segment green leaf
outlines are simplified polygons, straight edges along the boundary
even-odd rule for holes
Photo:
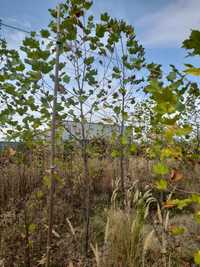
[[[195,264],[196,264],[200,265],[200,250],[198,251],[194,254],[194,260]]]
[[[120,143],[123,145],[127,145],[128,144],[128,140],[126,136],[122,136],[120,139]]]
[[[93,3],[92,1],[86,1],[83,3],[83,7],[87,10],[89,10],[91,7]]]
[[[195,67],[191,64],[187,63],[183,65],[187,66],[186,67],[190,68],[194,68]]]
[[[100,38],[104,37],[104,35],[106,31],[104,26],[100,24],[97,24],[96,29],[96,33],[97,37],[101,37]]]
[[[112,93],[114,94],[112,95],[114,99],[117,99],[119,96],[117,92],[114,92],[116,93]]]
[[[174,81],[176,78],[176,73],[177,72],[173,71],[172,72],[171,71],[167,77],[168,80],[170,81]]]
[[[64,26],[67,30],[66,37],[68,40],[76,40],[77,34],[77,29],[74,25],[73,23],[75,22],[70,19],[66,19],[63,23],[63,28]]]
[[[92,55],[91,57],[85,58],[84,62],[86,65],[90,65],[94,62],[94,58]]]
[[[40,190],[36,192],[36,196],[39,200],[40,199],[44,196],[44,193]]]
[[[153,166],[153,172],[156,174],[160,175],[164,175],[170,172],[169,171],[169,170],[167,166],[160,162],[156,164]]]
[[[184,125],[184,126],[177,129],[176,131],[176,135],[178,136],[182,136],[190,134],[192,131],[192,127],[189,125]]]
[[[41,72],[39,71],[29,71],[28,74],[30,75],[30,79],[34,81],[37,81],[41,79],[42,77]]]
[[[177,206],[177,208],[181,210],[191,204],[192,204],[192,200],[188,198],[186,199],[175,199],[173,200],[175,205]]]
[[[110,18],[108,14],[109,13],[104,13],[102,14],[101,15],[101,20],[106,22],[109,21],[109,17]]]
[[[31,61],[32,69],[32,70],[36,71],[40,71],[45,74],[49,73],[52,69],[53,67],[49,64],[47,62],[41,61],[33,61],[32,63]]]
[[[25,65],[23,64],[19,64],[21,65],[16,66],[16,71],[21,71],[25,70]]]
[[[194,215],[195,220],[199,225],[200,223],[200,211],[196,212]]]
[[[192,194],[191,199],[191,200],[199,205],[200,205],[200,195],[196,194]]]
[[[48,38],[50,35],[49,31],[48,30],[44,30],[44,29],[40,31],[42,37],[44,38]]]
[[[114,66],[113,69],[113,71],[119,74],[120,73],[121,73],[120,69],[118,67]]]
[[[5,75],[0,75],[0,82],[4,82],[6,79]]]
[[[200,31],[196,30],[192,30],[192,32],[189,38],[190,39],[188,39],[183,42],[183,47],[191,51],[192,53],[192,55],[200,55]]]
[[[181,157],[182,153],[181,155],[181,149],[178,147],[165,147],[167,148],[163,148],[161,151],[160,156],[161,160],[168,158],[174,158]]]
[[[167,181],[163,179],[161,179],[157,181],[156,182],[155,184],[157,189],[163,191],[167,189]]]
[[[63,78],[63,82],[68,83],[70,82],[70,77],[67,75],[66,74]]]
[[[117,115],[121,112],[121,110],[120,106],[115,106],[113,110]]]
[[[35,39],[30,37],[26,37],[24,41],[23,40],[23,45],[26,46],[28,46],[30,48],[39,48],[39,41],[35,40]]]
[[[125,95],[127,92],[125,88],[121,87],[119,90],[119,92],[123,95]]]
[[[15,87],[11,84],[8,83],[4,84],[4,89],[6,92],[7,93],[13,95],[17,95],[17,93]]]
[[[135,154],[136,150],[137,152],[137,148],[136,144],[132,143],[130,146],[130,152],[132,155]]]
[[[184,234],[186,229],[183,227],[179,226],[175,226],[171,228],[170,231],[173,236],[181,235]]]
[[[180,116],[181,115],[177,115],[172,118],[162,118],[162,123],[166,125],[173,125],[179,120]]]
[[[36,224],[30,224],[28,228],[30,233],[33,233],[34,232],[36,228]]]
[[[176,105],[176,110],[179,112],[183,112],[185,109],[185,105],[179,101],[178,102]]]
[[[43,177],[43,181],[44,185],[46,185],[49,189],[51,185],[51,180],[49,176],[47,176],[47,175]]]
[[[111,156],[114,158],[116,158],[120,156],[120,152],[118,150],[114,150],[111,152]]]

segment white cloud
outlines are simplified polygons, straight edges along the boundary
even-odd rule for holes
[[[31,28],[31,23],[28,21],[22,18],[21,20],[20,18],[20,20],[13,17],[8,17],[5,19],[3,19],[3,22],[5,22],[14,26],[17,26],[25,28],[28,30],[32,29]]]
[[[5,38],[7,42],[9,48],[15,49],[19,48],[20,44],[21,46],[22,41],[25,37],[25,34],[21,32],[12,32],[8,31],[10,32],[7,31],[4,35]]]
[[[169,4],[157,11],[153,14],[148,14],[142,19],[137,22],[137,26],[142,30],[141,38],[143,43],[146,47],[170,47],[181,46],[182,41],[189,36],[191,29],[200,29],[200,0],[174,0]]]
[[[25,38],[26,34],[24,33],[23,32],[8,28],[9,27],[2,26],[2,37],[5,38],[10,48],[17,49],[21,44],[23,39]],[[2,22],[9,25],[18,27],[29,31],[31,29],[31,25],[28,21],[24,20],[18,20],[15,18],[7,18],[5,19],[3,18]]]

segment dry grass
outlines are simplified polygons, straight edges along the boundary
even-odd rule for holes
[[[138,187],[145,192],[145,186],[154,183],[151,170],[152,162],[140,157],[132,157],[126,164],[127,210],[120,210],[120,197],[116,186],[119,176],[119,168],[117,160],[107,159],[90,158],[90,175],[92,179],[92,190],[91,199],[92,207],[91,230],[91,261],[95,258],[97,262],[90,265],[100,267],[139,267],[162,266],[160,261],[156,263],[155,259],[161,256],[160,245],[157,235],[152,227],[153,221],[145,221],[145,213],[147,205],[138,206],[139,197],[144,197],[132,185],[139,181]],[[38,164],[38,151],[33,152],[20,163],[16,157],[5,166],[1,166],[0,187],[0,259],[6,267],[25,266],[25,251],[26,243],[24,214],[25,208],[28,212],[28,224],[37,226],[29,235],[31,262],[32,266],[37,266],[38,262],[44,258],[46,247],[46,230],[47,220],[46,199],[47,187],[44,183],[43,176],[48,173],[48,152],[42,159],[42,165]],[[66,266],[83,267],[82,252],[84,197],[84,191],[82,177],[82,163],[79,155],[75,156],[70,160],[61,158],[58,167],[58,175],[57,188],[55,194],[55,224],[54,231],[58,234],[53,236],[53,262]],[[173,265],[174,252],[176,257],[188,261],[192,258],[192,254],[199,245],[199,227],[193,221],[192,215],[171,214],[169,224],[185,225],[189,229],[183,236],[168,240],[169,248],[174,250],[167,259],[173,263],[169,267],[185,265]],[[182,190],[176,192],[176,197],[184,197],[184,190],[197,191],[200,186],[200,175],[199,164],[194,167],[188,165],[181,166],[184,177],[176,186]],[[110,201],[113,189],[114,193],[111,206]],[[175,162],[175,167],[179,166]]]

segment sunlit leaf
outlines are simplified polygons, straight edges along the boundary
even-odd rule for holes
[[[167,181],[165,179],[161,179],[157,181],[156,181],[155,185],[157,189],[163,191],[167,189]]]
[[[169,171],[168,167],[163,163],[160,162],[156,164],[153,166],[153,172],[156,174],[160,175],[164,175],[168,173]]]
[[[170,231],[173,236],[181,235],[185,233],[186,230],[185,227],[177,226],[172,226],[171,228],[170,226]]]
[[[200,223],[200,211],[196,212],[194,215],[195,220],[199,225]]]
[[[200,265],[200,250],[198,251],[194,254],[194,260],[195,264],[196,264]]]
[[[188,68],[190,69],[186,69],[184,72],[187,74],[195,76],[200,76],[200,68]]]
[[[137,152],[137,148],[136,144],[132,143],[130,146],[130,152],[131,154],[135,154],[136,150]]]

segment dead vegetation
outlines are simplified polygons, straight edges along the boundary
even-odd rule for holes
[[[152,187],[153,179],[151,170],[152,162],[139,156],[133,156],[128,160],[126,170],[126,193],[127,207],[124,211],[121,207],[121,201],[119,181],[119,167],[117,159],[107,158],[102,159],[90,158],[89,163],[90,176],[92,180],[91,196],[90,249],[88,263],[91,266],[103,267],[158,266],[163,263],[163,254],[168,266],[189,266],[193,261],[193,255],[200,243],[199,235],[200,227],[193,219],[193,212],[195,205],[183,213],[170,210],[168,215],[163,207],[158,208],[157,200],[158,196]],[[0,226],[0,252],[1,266],[11,267],[22,266],[44,266],[45,258],[47,223],[47,212],[46,203],[49,184],[48,175],[48,152],[41,145],[27,151],[18,151],[9,156],[10,161],[1,165],[1,175],[0,179],[1,187]],[[83,251],[84,243],[84,199],[85,195],[81,164],[77,155],[70,160],[60,157],[57,172],[57,182],[54,204],[55,204],[52,253],[52,266],[81,266],[85,266],[85,260]],[[184,178],[179,180],[174,194],[178,197],[187,195],[187,191],[195,191],[199,182],[199,167],[191,168],[190,163],[186,169],[185,165],[182,171]],[[183,235],[171,236],[171,232],[177,225],[185,229]],[[173,186],[174,170],[169,178]],[[165,238],[165,251],[163,252],[163,233]],[[163,202],[166,197],[163,193]]]

